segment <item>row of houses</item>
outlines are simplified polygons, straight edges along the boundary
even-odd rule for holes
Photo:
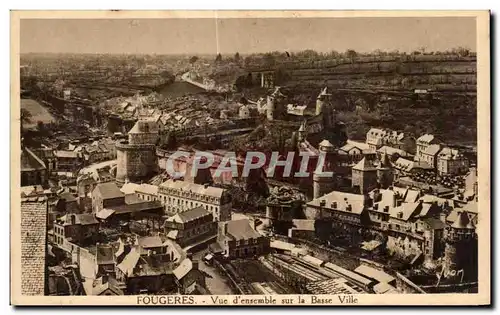
[[[334,191],[319,198],[314,199],[306,204],[305,215],[308,220],[326,220],[341,228],[338,233],[356,234],[362,229],[377,232],[386,237],[386,245],[388,250],[398,256],[412,260],[422,255],[426,261],[434,261],[445,254],[445,246],[454,246],[456,241],[473,241],[476,237],[476,226],[478,222],[478,210],[476,200],[472,199],[467,200],[447,199],[427,194],[420,190],[407,188],[390,187],[386,189],[375,189],[366,194],[356,194]]]
[[[426,134],[416,139],[406,134],[384,129],[373,128],[368,131],[366,138],[366,142],[348,140],[346,144],[338,150],[340,156],[345,156],[345,162],[353,165],[359,162],[365,157],[372,158],[376,155],[380,157],[383,154],[388,155],[392,162],[398,161],[396,164],[402,169],[417,169],[432,170],[441,175],[462,175],[468,172],[469,165],[469,161],[460,150],[446,146],[438,139],[434,135]]]

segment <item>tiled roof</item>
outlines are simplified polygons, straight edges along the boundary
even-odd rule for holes
[[[435,155],[440,151],[441,147],[439,144],[431,144],[433,145],[429,145],[422,153],[422,154],[431,155]]]
[[[71,223],[71,216],[75,216],[75,224],[78,225],[87,225],[98,224],[99,222],[93,214],[89,213],[85,213],[83,214],[67,214],[58,219],[66,225],[72,224]]]
[[[101,195],[103,199],[111,199],[115,198],[124,197],[124,194],[120,190],[116,184],[116,183],[112,182],[108,182],[106,183],[100,183],[96,186],[94,190],[98,190]]]
[[[141,237],[137,239],[137,244],[141,247],[146,249],[149,248],[158,247],[162,247],[163,245],[163,241],[160,236],[148,236],[144,237]]]
[[[362,160],[355,165],[352,169],[356,170],[365,171],[376,171],[377,169],[371,160],[369,160],[365,158],[362,159]]]
[[[397,154],[404,157],[409,156],[409,152],[408,154],[406,151],[388,146],[384,146],[377,150],[378,153],[385,153],[391,155]]]
[[[420,142],[429,143],[434,140],[434,136],[430,134],[425,134],[423,135],[417,139],[417,142]]]
[[[212,215],[203,207],[199,206],[189,210],[178,213],[171,217],[167,219],[167,221],[172,222],[186,223],[192,221],[196,220],[196,219]]]
[[[227,224],[227,236],[231,237],[232,239],[237,241],[241,240],[252,239],[260,237],[260,234],[252,228],[248,219],[242,219],[240,220],[236,220],[227,222],[221,224]]]
[[[107,207],[107,209],[112,210],[114,210],[116,214],[120,214],[137,212],[157,209],[162,208],[162,205],[160,201],[145,201],[147,202],[142,202],[138,203],[128,204],[117,206],[113,206]]]
[[[164,188],[168,188],[187,192],[191,192],[203,195],[219,198],[223,195],[224,189],[216,187],[210,186],[206,186],[188,182],[180,180],[169,179],[161,184],[160,187]]]
[[[308,205],[317,207],[321,207],[321,202],[325,200],[324,209],[334,209],[338,211],[354,213],[355,214],[361,214],[365,206],[366,196],[361,194],[356,194],[346,193],[338,191],[335,191],[313,200],[306,204]],[[336,208],[333,208],[335,202],[336,204]],[[348,209],[350,205],[350,212]]]
[[[64,150],[59,150],[55,151],[55,156],[58,158],[79,158],[79,156],[77,152]]]
[[[192,270],[192,262],[190,259],[186,258],[185,258],[173,271],[174,276],[179,280],[183,278]]]

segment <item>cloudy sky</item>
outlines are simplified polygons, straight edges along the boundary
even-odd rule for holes
[[[429,51],[440,51],[460,46],[476,50],[476,18],[464,17],[448,17],[400,18],[388,17],[368,18],[364,17],[350,18],[337,18],[243,18],[221,19],[205,18],[179,19],[49,19],[23,19],[20,24],[21,40],[21,53],[35,52],[106,53],[186,54],[241,53],[248,53],[274,51],[295,51],[309,49],[320,51],[344,51],[350,48],[363,53],[377,49],[388,50],[412,51],[424,46]]]

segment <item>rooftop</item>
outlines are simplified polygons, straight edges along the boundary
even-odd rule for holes
[[[118,214],[131,213],[150,210],[162,209],[163,207],[160,201],[144,201],[146,202],[141,202],[130,204],[126,204],[118,206],[111,206],[104,209],[102,210],[106,210],[115,211],[112,213]]]
[[[373,162],[365,157],[352,168],[353,170],[368,171],[376,171],[377,169]]]
[[[434,135],[429,134],[425,134],[423,135],[417,139],[417,142],[429,143],[433,141],[435,139]]]
[[[204,217],[212,215],[203,207],[199,206],[189,210],[178,213],[173,216],[168,218],[167,221],[170,222],[186,223]]]
[[[380,283],[390,283],[395,280],[395,278],[385,272],[381,270],[376,269],[367,265],[360,265],[359,267],[354,270],[356,272],[360,274],[368,277],[378,281]]]
[[[429,145],[422,153],[428,155],[435,155],[440,151],[441,147],[439,144],[431,144],[433,145]]]
[[[340,211],[346,212],[350,212],[356,214],[361,214],[365,206],[366,196],[361,194],[354,194],[337,191],[334,191],[321,197],[313,200],[306,204],[309,206],[320,207],[322,206],[322,201],[324,201],[323,207],[327,209],[334,209]]]
[[[45,163],[35,154],[30,150],[28,148],[24,148],[21,152],[21,171],[43,170],[46,169]]]
[[[76,226],[77,225],[87,225],[98,224],[99,222],[93,214],[89,213],[86,213],[82,214],[67,214],[59,218],[58,221],[65,225],[72,225],[71,218],[74,217]]]
[[[124,193],[119,189],[115,182],[108,182],[106,183],[101,183],[97,184],[94,190],[94,191],[98,191],[103,199],[112,199],[117,198],[124,197]]]
[[[202,195],[214,197],[221,198],[224,191],[224,189],[216,187],[210,186],[206,186],[188,182],[180,180],[169,179],[161,184],[160,187],[168,189],[173,189],[182,191],[191,192]]]
[[[260,238],[258,237],[262,236],[251,227],[249,219],[242,219],[240,220],[229,221],[221,224],[227,224],[227,232],[226,236],[228,236],[234,240],[238,241],[241,240]]]

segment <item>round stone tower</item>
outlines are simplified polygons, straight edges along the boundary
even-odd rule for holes
[[[145,179],[153,175],[157,170],[157,163],[155,150],[158,137],[158,128],[155,122],[151,120],[138,120],[128,134],[128,140],[121,140],[116,143],[117,158],[116,181],[119,186],[123,185],[127,179],[133,182]]]
[[[463,269],[475,263],[469,260],[474,257],[477,257],[477,253],[473,253],[474,249],[477,249],[477,241],[475,233],[475,227],[473,223],[469,218],[467,211],[459,211],[455,220],[451,225],[446,227],[444,257],[444,269],[449,271]]]

